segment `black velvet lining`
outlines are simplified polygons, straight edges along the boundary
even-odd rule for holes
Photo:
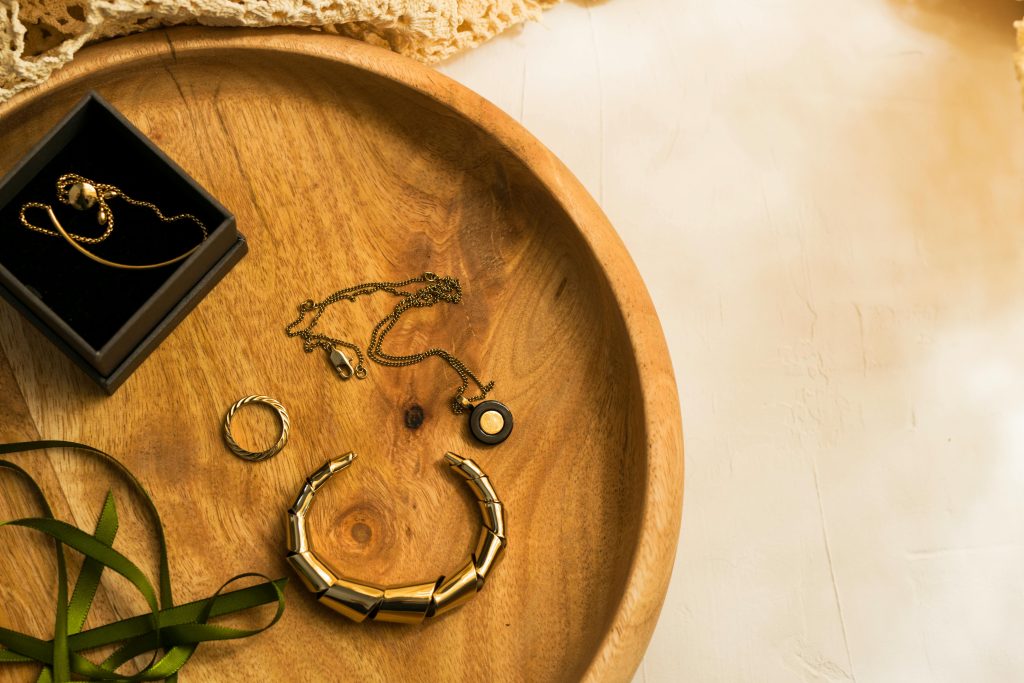
[[[23,227],[18,217],[21,204],[32,201],[51,205],[66,231],[93,236],[104,231],[97,221],[97,208],[79,211],[56,200],[56,180],[65,173],[78,173],[99,183],[114,184],[130,197],[154,203],[168,216],[185,212],[195,214],[212,233],[226,217],[104,107],[90,101],[73,123],[79,130],[15,196],[0,209],[0,262],[98,352],[169,278],[183,262],[160,269],[132,271],[112,268],[96,263],[72,248],[63,238],[44,235]],[[203,234],[193,221],[185,219],[168,223],[161,222],[153,211],[116,198],[108,200],[115,220],[113,233],[100,244],[82,246],[110,261],[137,264],[159,262],[179,255],[200,243]],[[36,226],[53,228],[44,209],[29,209],[28,218]]]

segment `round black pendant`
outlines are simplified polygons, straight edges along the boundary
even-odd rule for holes
[[[492,400],[486,400],[475,406],[470,415],[470,428],[473,435],[478,441],[487,444],[498,444],[507,439],[513,429],[513,418],[510,410],[502,403]]]

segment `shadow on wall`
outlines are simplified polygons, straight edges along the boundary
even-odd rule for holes
[[[1014,74],[1012,18],[1024,15],[1024,4],[1009,0],[979,0],[975,2],[889,0],[888,8],[905,19],[899,27],[852,26],[847,41],[837,46],[834,33],[823,28],[808,31],[771,53],[752,53],[749,61],[777,59],[777,63],[760,71],[753,67],[735,90],[717,95],[715,114],[743,155],[770,169],[775,158],[788,159],[788,192],[768,192],[768,201],[779,204],[776,215],[787,215],[785,205],[806,197],[808,215],[817,216],[816,204],[832,207],[827,227],[860,248],[872,240],[915,251],[922,272],[940,275],[926,282],[910,277],[907,292],[927,302],[937,287],[946,301],[962,300],[965,293],[973,293],[986,307],[1017,305],[1020,293],[1015,285],[1024,259],[1024,240],[1020,238],[1019,181],[1024,168],[1020,87]],[[869,250],[843,258],[825,242],[807,245],[809,259],[835,263],[814,282],[816,291],[829,284],[839,287],[862,282]],[[932,29],[915,39],[904,32],[907,26]],[[859,63],[858,69],[842,67],[853,53]],[[885,261],[871,261],[873,267],[883,268]]]
[[[889,680],[922,680],[930,660],[947,672],[927,679],[1018,680],[1009,673],[1022,662],[997,634],[1020,626],[1021,602],[984,584],[1008,588],[1020,552],[1020,521],[1012,515],[1015,436],[1024,411],[1007,386],[1019,388],[1020,285],[1024,240],[1021,236],[1020,179],[1024,173],[1024,121],[1013,68],[1014,20],[1024,16],[1024,5],[1008,0],[888,0],[889,22],[867,14],[839,43],[818,24],[747,59],[732,89],[716,91],[715,116],[747,163],[754,161],[767,215],[789,217],[790,225],[768,225],[789,248],[766,252],[759,272],[748,271],[751,291],[786,319],[775,328],[789,382],[772,390],[794,408],[776,444],[796,444],[814,464],[824,526],[829,528],[836,595],[843,595],[853,660]],[[766,363],[767,355],[738,334],[734,343],[719,343],[714,353]],[[881,604],[890,604],[886,639],[865,636],[881,622]],[[919,638],[930,659],[916,657],[905,645]],[[809,312],[806,332],[798,332],[801,298]],[[810,381],[796,381],[798,368],[805,368]]]
[[[888,0],[899,18],[921,29],[957,43],[963,43],[984,40],[996,46],[1013,46],[1015,42],[1014,22],[1024,17],[1024,3],[1013,0]]]
[[[965,290],[976,289],[980,301],[997,306],[1011,305],[1017,300],[1012,283],[1024,257],[1018,236],[1017,213],[1006,199],[1020,193],[1017,184],[1024,160],[1011,133],[1024,127],[1021,117],[1020,87],[1014,75],[1013,52],[1017,40],[1013,22],[1024,17],[1024,4],[1015,0],[977,0],[971,3],[954,0],[888,0],[900,20],[947,42],[954,53],[922,54],[929,66],[904,73],[904,85],[894,92],[914,99],[904,107],[876,106],[866,120],[849,122],[864,135],[866,126],[905,127],[902,135],[890,137],[892,154],[877,153],[875,170],[887,174],[892,188],[902,188],[903,203],[894,195],[893,207],[902,204],[905,210],[903,225],[911,229],[922,256],[935,268],[943,271],[950,298],[955,299]],[[931,136],[905,116],[916,107],[918,121],[929,125]],[[963,217],[960,221],[948,221],[949,212]]]

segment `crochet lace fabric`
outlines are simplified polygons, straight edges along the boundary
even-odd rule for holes
[[[435,62],[461,50],[478,45],[511,26],[536,17],[540,11],[561,1],[557,0],[0,0],[0,102],[48,78],[51,73],[71,60],[78,49],[88,42],[160,27],[188,24],[216,26],[303,26],[346,35],[428,62]]]

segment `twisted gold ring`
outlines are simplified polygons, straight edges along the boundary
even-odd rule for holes
[[[385,622],[415,624],[450,611],[468,601],[482,589],[487,574],[496,563],[507,544],[505,532],[504,509],[486,475],[475,462],[450,452],[444,454],[449,466],[463,478],[478,500],[483,524],[475,551],[465,565],[452,576],[425,583],[386,587],[345,578],[319,558],[312,550],[306,525],[306,520],[314,496],[330,477],[348,467],[357,456],[351,452],[327,462],[307,479],[293,506],[287,511],[287,534],[288,560],[309,590],[315,593],[321,603],[357,622],[368,619]]]
[[[288,442],[290,426],[290,419],[286,410],[280,402],[270,397],[261,395],[250,395],[241,399],[229,408],[224,423],[224,431],[225,439],[230,450],[238,457],[253,462],[257,462],[268,459],[282,450]],[[231,422],[236,411],[249,403],[261,403],[269,406],[277,412],[280,421],[281,429],[279,438],[273,446],[261,452],[252,452],[240,447],[231,433]]]

